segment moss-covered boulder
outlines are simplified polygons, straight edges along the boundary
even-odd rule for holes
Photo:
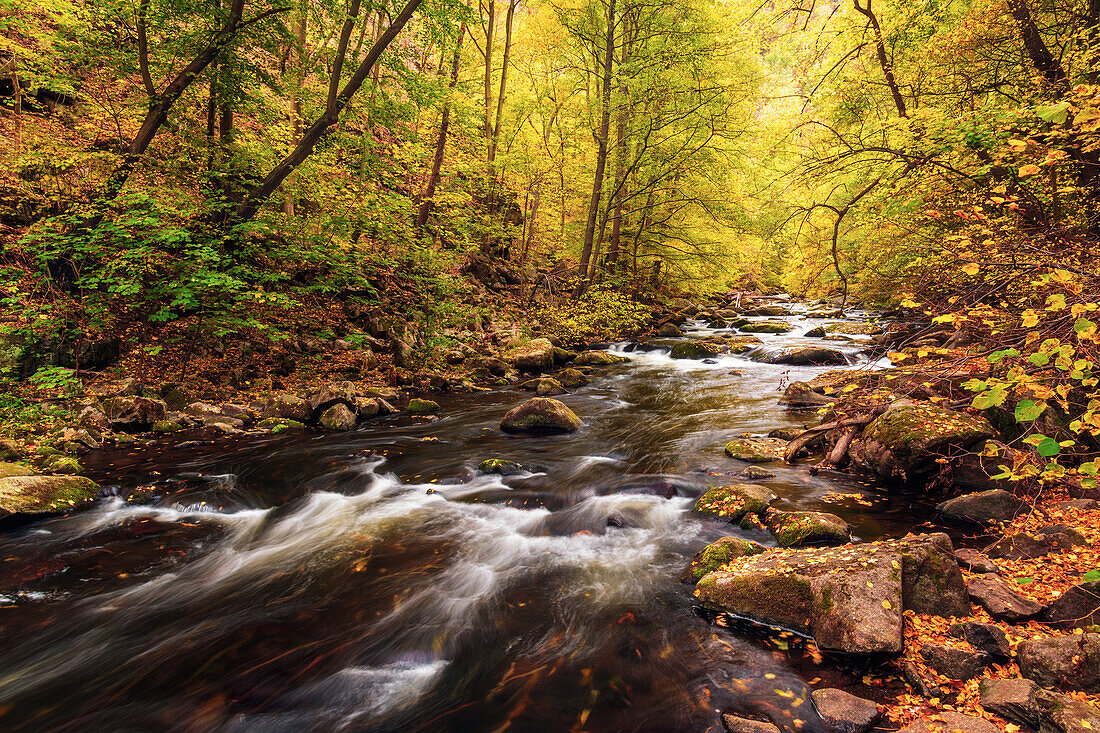
[[[851,538],[847,523],[839,516],[829,513],[809,511],[781,511],[772,509],[767,512],[764,519],[765,525],[772,533],[781,547],[790,547],[810,545],[841,544],[850,542]]]
[[[531,472],[525,466],[518,462],[506,459],[493,458],[484,460],[478,464],[477,470],[482,474],[494,474],[502,476],[508,476],[524,474]]]
[[[256,426],[260,428],[267,429],[274,433],[279,433],[288,431],[305,430],[305,424],[299,421],[286,418],[270,417],[259,421]]]
[[[557,380],[563,387],[571,389],[587,385],[589,381],[588,377],[578,369],[571,368],[561,371],[557,376]]]
[[[830,403],[832,399],[816,391],[807,382],[797,381],[789,384],[779,402],[793,408],[815,407]]]
[[[725,452],[729,457],[739,460],[752,463],[761,463],[782,460],[787,442],[779,439],[771,438],[738,438],[728,442],[725,446]]]
[[[673,346],[670,353],[670,357],[674,359],[695,359],[712,358],[721,354],[725,351],[722,345],[712,341],[692,340],[678,343]]]
[[[879,325],[868,322],[842,322],[829,324],[825,327],[826,333],[831,334],[858,335],[879,335],[884,333],[884,329]]]
[[[755,359],[763,363],[802,366],[843,365],[848,363],[848,359],[844,353],[838,350],[820,347],[789,347],[771,351],[760,355]]]
[[[746,322],[744,325],[738,326],[739,330],[750,333],[784,334],[794,330],[794,327],[789,323],[784,321],[766,320],[767,321]]]
[[[718,569],[699,578],[694,595],[702,606],[813,636],[821,650],[858,654],[900,653],[903,648],[903,612],[910,608],[920,613],[950,614],[958,611],[957,592],[963,581],[947,535],[937,534],[832,548],[786,549],[730,559]],[[925,597],[919,609],[909,604],[917,596]]]
[[[547,377],[539,380],[536,386],[536,393],[540,396],[547,397],[559,395],[568,393],[561,382],[552,378]]]
[[[907,400],[899,400],[891,405],[886,412],[867,425],[859,439],[852,444],[849,454],[855,464],[881,476],[904,479],[928,473],[937,468],[936,459],[964,451],[975,444],[993,436],[994,428],[983,418],[950,410],[928,403],[918,403]]]
[[[693,507],[693,511],[722,518],[732,523],[739,523],[746,514],[763,515],[771,503],[779,498],[765,487],[749,484],[733,484],[711,488],[698,499]]]
[[[407,412],[411,414],[431,414],[439,411],[440,407],[438,403],[431,400],[419,398],[412,398],[407,405]]]
[[[579,354],[574,361],[575,364],[583,366],[601,366],[628,362],[630,358],[605,351],[586,351]]]
[[[709,573],[719,569],[734,559],[759,554],[765,551],[764,547],[756,543],[736,537],[724,537],[705,547],[695,555],[693,559],[681,576],[681,582],[690,583],[697,583],[701,578]]]
[[[0,479],[23,476],[31,476],[35,474],[34,470],[22,464],[6,462],[0,462]]]
[[[583,421],[563,403],[553,398],[535,397],[509,411],[501,421],[501,429],[506,432],[519,433],[559,433],[574,432],[584,425]]]
[[[319,422],[321,426],[331,430],[346,431],[350,431],[356,426],[357,420],[356,414],[344,404],[338,403],[328,408],[320,415]]]
[[[17,476],[0,479],[0,516],[19,513],[43,513],[63,511],[95,496],[98,486],[88,478],[77,476]]]
[[[536,338],[527,343],[513,349],[505,356],[505,360],[520,371],[539,372],[551,369],[554,363],[554,346],[547,338]]]
[[[735,354],[741,354],[752,350],[760,346],[764,343],[760,338],[749,334],[740,334],[726,337],[722,339],[727,347],[729,352]]]
[[[151,431],[155,433],[168,433],[182,431],[184,428],[180,422],[166,419],[155,422],[151,427]]]

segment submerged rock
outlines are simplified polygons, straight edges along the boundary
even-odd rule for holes
[[[574,432],[584,425],[580,418],[562,402],[551,398],[535,397],[509,411],[501,421],[501,429],[508,432],[549,433]]]
[[[0,516],[18,513],[34,513],[64,510],[93,497],[98,489],[98,485],[86,477],[74,476],[15,476],[0,479]]]
[[[782,460],[787,442],[779,439],[771,438],[740,438],[729,441],[725,446],[725,452],[729,457],[751,463],[761,463]]]
[[[993,435],[994,429],[985,419],[953,411],[926,403],[916,403],[909,400],[899,400],[891,405],[886,412],[867,425],[859,439],[852,443],[849,454],[856,465],[873,471],[881,476],[903,479],[930,472],[938,466],[936,459],[955,451],[962,450]]]
[[[941,615],[965,615],[969,613],[961,572],[953,559],[951,543],[945,534],[937,534],[831,548],[773,550],[754,556],[735,559],[724,568],[702,576],[694,593],[701,605],[771,625],[776,625],[813,636],[822,650],[864,654],[901,652],[903,646],[902,615],[904,610]]]

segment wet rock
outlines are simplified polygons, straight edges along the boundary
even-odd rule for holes
[[[28,467],[20,464],[7,462],[0,462],[0,479],[22,476],[30,476],[35,474],[35,471]]]
[[[772,533],[781,547],[791,547],[822,544],[841,544],[849,542],[851,538],[847,522],[838,516],[830,513],[807,511],[782,511],[769,509],[764,519],[764,524]]]
[[[776,305],[763,305],[743,311],[743,315],[753,316],[776,317],[791,315],[790,310],[784,306]]]
[[[784,321],[779,321],[769,320],[767,321],[748,322],[743,325],[738,326],[739,330],[749,333],[783,334],[795,330],[792,325]]]
[[[278,433],[290,431],[304,430],[306,426],[302,422],[286,418],[272,417],[261,419],[256,425],[256,427],[269,430],[273,433]]]
[[[62,511],[95,496],[99,486],[86,477],[74,476],[15,476],[0,479],[0,516],[19,513],[36,513]]]
[[[716,356],[723,353],[724,349],[720,344],[710,341],[692,340],[678,343],[673,346],[670,353],[670,357],[674,359],[701,359]]]
[[[136,432],[148,430],[155,422],[165,419],[167,412],[167,406],[163,401],[137,396],[119,396],[104,401],[104,412],[111,427],[117,430]]]
[[[915,403],[909,400],[899,400],[891,405],[886,412],[867,425],[859,439],[853,442],[849,454],[856,465],[873,471],[881,476],[905,479],[909,477],[928,473],[937,467],[936,458],[968,447],[993,435],[993,428],[985,419],[953,411],[927,403]]]
[[[936,684],[921,672],[913,662],[905,661],[902,666],[903,675],[906,681],[915,692],[926,699],[932,699],[936,698],[943,699],[945,695],[944,691]]]
[[[575,360],[577,356],[577,352],[568,350],[555,345],[553,352],[554,363],[559,365],[569,363]],[[551,339],[552,343],[555,339]]]
[[[747,514],[764,515],[770,504],[778,499],[777,495],[764,487],[748,484],[735,484],[711,488],[696,501],[692,511],[723,518],[732,523],[737,523]]]
[[[352,430],[356,426],[357,420],[356,414],[344,404],[338,403],[324,410],[321,415],[318,422],[321,426],[331,430],[346,431]]]
[[[661,325],[656,334],[661,337],[679,337],[683,335],[682,331],[673,323],[666,323]]]
[[[307,401],[297,396],[289,394],[277,394],[265,406],[262,414],[263,418],[279,418],[301,422],[305,422],[309,420],[311,413],[311,406]]]
[[[1021,533],[1005,537],[984,549],[987,555],[993,558],[1013,560],[1038,558],[1053,554],[1063,553],[1077,546],[1087,544],[1086,539],[1076,530],[1065,525],[1050,525],[1039,529],[1033,534]]]
[[[527,468],[518,462],[506,459],[493,458],[486,459],[479,463],[477,469],[481,474],[494,474],[502,476],[508,476],[524,474],[531,472]]]
[[[434,401],[420,398],[412,398],[405,409],[411,414],[431,414],[439,411],[440,407],[438,403]]]
[[[829,324],[824,328],[828,334],[857,335],[879,335],[885,332],[881,326],[869,323],[843,322]]]
[[[1048,733],[1093,733],[1100,729],[1100,709],[1067,696],[1045,690],[1029,679],[985,679],[980,684],[980,698],[982,707],[1012,722]]]
[[[1041,620],[1056,628],[1080,628],[1100,624],[1100,581],[1081,583],[1072,587],[1051,603],[1042,613]]]
[[[772,438],[739,438],[729,441],[725,446],[725,452],[729,457],[739,460],[752,463],[761,463],[782,460],[786,446],[786,441]]]
[[[728,733],[781,733],[780,729],[774,725],[768,722],[758,721],[751,720],[730,714],[724,714],[722,717],[722,722]]]
[[[158,421],[152,425],[151,432],[158,433],[168,433],[177,432],[183,430],[185,426],[178,420],[165,419],[167,420]]]
[[[696,554],[681,576],[681,582],[696,583],[704,576],[720,568],[735,558],[744,557],[759,554],[765,551],[764,547],[756,543],[736,537],[724,537],[705,547]]]
[[[751,480],[760,480],[775,477],[775,474],[755,465],[750,465],[741,471],[735,474],[738,477]]]
[[[1004,632],[996,625],[971,621],[963,623],[955,624],[948,630],[951,637],[963,639],[974,648],[996,659],[1006,659],[1011,656],[1012,650]]]
[[[999,489],[991,490],[968,494],[954,498],[937,505],[936,510],[947,519],[983,524],[1010,521],[1020,512],[1026,509],[1027,504],[1009,492]]]
[[[902,729],[899,733],[1000,733],[999,727],[985,719],[955,712],[945,711],[936,715],[934,719],[918,721]]]
[[[741,334],[743,335],[724,336],[721,341],[726,345],[730,353],[737,354],[741,354],[763,345],[764,342],[756,336]]]
[[[572,389],[586,385],[590,382],[585,374],[577,369],[565,369],[557,375],[557,381],[565,388]]]
[[[1100,506],[1100,502],[1098,502],[1094,499],[1075,499],[1056,503],[1055,507],[1062,509],[1091,510],[1095,509]]]
[[[343,382],[331,382],[324,385],[310,398],[309,403],[314,413],[324,411],[338,403],[342,403],[348,407],[353,406],[356,395],[355,383],[348,381]]]
[[[630,358],[605,351],[587,351],[579,354],[574,361],[575,364],[582,366],[601,366],[628,362]]]
[[[943,534],[908,537],[904,539],[827,548],[770,551],[757,555],[733,560],[726,568],[702,576],[695,590],[696,599],[706,607],[811,635],[822,650],[861,654],[896,653],[902,650],[902,611],[909,607],[920,613],[944,613],[954,609],[953,589],[962,588],[962,576],[952,557],[950,540]],[[934,594],[928,591],[933,588],[943,589]]]
[[[119,380],[90,385],[85,390],[87,395],[100,398],[118,396],[133,396],[140,395],[142,390],[141,386],[136,379],[130,378],[125,378]]]
[[[843,365],[848,363],[847,358],[843,352],[833,349],[814,347],[790,347],[762,355],[757,360],[763,363],[772,364],[779,364],[799,366],[814,365],[818,366],[825,365]]]
[[[882,711],[877,703],[861,698],[838,689],[825,689],[813,690],[811,697],[819,715],[829,729],[838,733],[865,733],[873,728],[882,716]]]
[[[560,381],[552,378],[543,378],[538,381],[536,388],[536,394],[545,397],[555,396],[568,393]]]
[[[945,677],[956,680],[970,680],[980,675],[991,660],[989,655],[980,651],[972,651],[940,644],[924,644],[920,650],[920,654],[930,667]]]
[[[513,349],[505,356],[505,360],[512,364],[517,370],[529,372],[539,372],[546,371],[552,368],[554,363],[554,346],[547,338],[537,338],[524,345]]]
[[[974,573],[981,574],[990,573],[999,574],[999,567],[993,562],[988,557],[978,550],[967,548],[961,548],[955,551],[955,556],[960,565]]]
[[[1078,690],[1091,693],[1100,691],[1100,634],[1078,634],[1061,637],[1049,637],[1021,642],[1017,648],[1017,659],[1022,675],[1034,681],[1042,687]]]
[[[1043,606],[1018,594],[996,575],[986,574],[971,579],[967,584],[967,590],[972,600],[983,608],[995,619],[1016,623],[1030,619],[1043,610]]]
[[[824,405],[834,400],[813,390],[808,383],[799,381],[790,383],[779,400],[779,404],[785,404],[792,408],[807,407],[814,407]]]
[[[509,411],[501,421],[501,429],[507,432],[550,433],[575,432],[584,425],[580,418],[562,402],[551,398],[535,397]]]
[[[83,468],[78,459],[71,456],[63,455],[49,455],[42,459],[39,465],[40,470],[45,473],[65,475],[75,475],[81,472]]]
[[[807,331],[804,335],[805,337],[814,338],[823,338],[827,335],[823,326],[818,326]]]

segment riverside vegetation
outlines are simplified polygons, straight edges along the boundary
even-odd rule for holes
[[[572,0],[537,2],[208,2],[46,3],[0,7],[0,523],[15,548],[0,593],[13,603],[8,635],[28,627],[34,588],[70,567],[31,563],[27,532],[111,514],[117,502],[156,511],[183,508],[149,477],[136,489],[88,468],[99,455],[214,451],[271,440],[323,440],[437,420],[475,393],[513,396],[492,420],[533,455],[481,456],[472,475],[513,488],[541,471],[541,453],[602,429],[576,402],[659,352],[665,377],[706,367],[791,370],[774,399],[791,412],[785,424],[723,437],[724,462],[699,483],[661,480],[632,490],[670,503],[690,498],[696,556],[681,577],[719,645],[754,634],[777,654],[797,648],[820,673],[778,690],[764,673],[685,689],[685,721],[736,731],[856,730],[1079,731],[1100,728],[1100,376],[1096,371],[1100,333],[1100,3],[1037,4],[1026,0],[830,5]],[[867,494],[840,490],[829,496],[855,513],[842,516],[785,493],[787,470],[808,481],[863,481],[881,495],[936,507],[925,517],[914,508],[910,534],[853,529]],[[31,677],[0,683],[0,716],[19,726],[70,722]],[[590,715],[605,726],[645,695],[613,675],[593,682],[566,729],[584,730]],[[242,691],[193,704],[195,730],[266,711]],[[533,689],[524,688],[503,723],[522,717]],[[452,709],[487,709],[497,687]],[[637,531],[616,513],[595,530]],[[188,533],[188,510],[164,523]]]

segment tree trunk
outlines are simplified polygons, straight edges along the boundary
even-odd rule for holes
[[[451,107],[453,94],[458,82],[461,58],[461,48],[466,29],[466,24],[462,24],[452,59],[449,87],[450,93],[443,107],[431,174],[422,195],[417,214],[416,225],[418,229],[425,225],[433,204],[433,199],[440,177],[450,122]]]
[[[1052,54],[1044,42],[1036,25],[1030,13],[1026,0],[1007,0],[1012,15],[1017,24],[1024,47],[1034,67],[1043,75],[1047,82],[1053,85],[1063,85],[1066,80],[1066,74],[1060,63]]]
[[[488,13],[486,28],[486,37],[484,51],[483,90],[484,115],[483,124],[483,132],[488,147],[492,137],[492,122],[491,113],[492,91],[492,61],[493,39],[495,28],[495,0],[489,0],[487,5]]]
[[[293,47],[290,56],[290,62],[293,66],[294,92],[292,97],[289,115],[292,126],[292,139],[295,145],[300,140],[303,126],[301,98],[301,89],[304,78],[303,59],[306,38],[307,24],[307,18],[306,7],[301,7],[296,26],[296,37],[297,45]],[[292,192],[284,189],[283,213],[289,216],[295,216],[295,197]],[[293,180],[293,173],[288,179]]]
[[[615,10],[616,0],[609,0],[608,7],[601,94],[601,119],[597,139],[598,149],[583,246],[579,271],[579,276],[583,279],[587,278],[591,261],[608,148],[612,74],[615,45]],[[583,293],[583,287],[578,287],[577,296]]]
[[[335,63],[326,110],[304,133],[301,142],[265,178],[261,183],[249,191],[234,213],[234,218],[240,221],[247,221],[254,217],[260,207],[279,187],[288,175],[311,155],[315,147],[328,133],[331,127],[339,121],[339,116],[366,79],[375,63],[412,16],[423,0],[408,0],[393,22],[374,44],[356,71],[338,94],[332,90],[339,87],[339,74],[342,58]],[[339,52],[346,53],[347,40],[350,36],[350,26],[342,36]]]
[[[874,34],[876,49],[876,55],[887,85],[890,90],[899,117],[904,118],[908,117],[905,103],[895,78],[888,59],[882,34],[878,19],[871,8],[871,0],[867,0],[866,7],[861,7],[858,0],[853,0],[855,9],[869,19]]]
[[[491,185],[495,177],[494,162],[498,147],[502,116],[506,93],[507,76],[512,44],[512,35],[514,12],[518,0],[510,0],[506,15],[506,29],[505,44],[502,62],[502,72],[497,97],[495,117],[488,145],[488,171]]]
[[[616,151],[617,161],[615,202],[610,245],[606,260],[606,272],[613,274],[617,271],[620,254],[620,242],[623,214],[623,202],[625,197],[627,162],[627,128],[629,104],[629,90],[624,76],[620,80],[619,92],[620,96],[616,129]],[[620,73],[629,58],[630,50],[630,30],[628,26],[624,29],[624,38],[622,46],[620,64]]]

